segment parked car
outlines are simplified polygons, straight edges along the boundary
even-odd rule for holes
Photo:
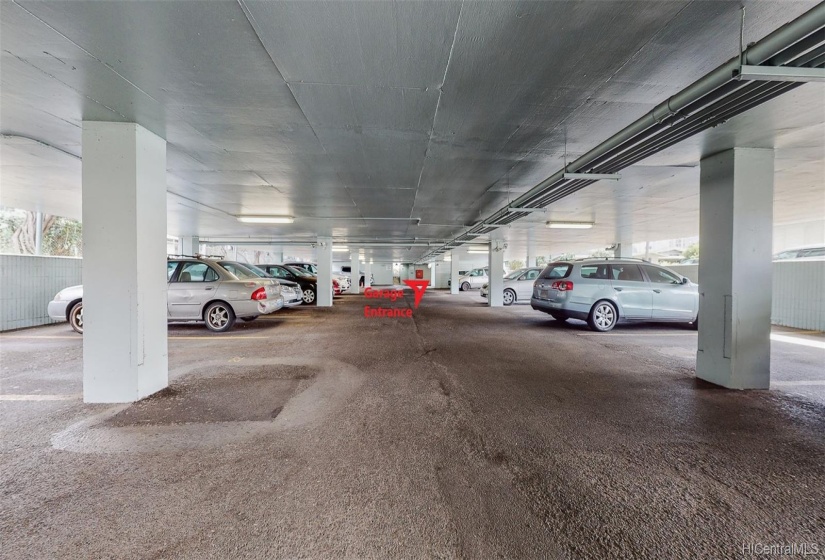
[[[543,269],[539,267],[537,268],[523,268],[510,273],[504,277],[503,296],[503,303],[507,306],[511,305],[517,301],[530,299],[533,292],[533,284]],[[485,283],[481,289],[481,297],[487,298],[489,289],[489,283]]]
[[[238,317],[248,320],[282,309],[284,302],[277,280],[257,278],[251,279],[240,279],[212,260],[199,258],[170,258],[167,262],[167,277],[168,281],[167,300],[168,321],[172,322],[193,321],[202,321],[210,331],[223,332],[230,329]],[[60,291],[48,305],[48,315],[55,320],[67,320],[75,332],[83,333],[83,286],[73,286]]]
[[[473,289],[481,288],[484,284],[488,282],[488,267],[480,268],[473,269],[466,274],[459,276],[458,282],[460,291],[466,291]]]
[[[257,266],[271,276],[282,282],[285,280],[297,283],[300,287],[302,291],[302,297],[303,303],[309,305],[315,303],[317,292],[317,277],[313,275],[301,268],[296,268],[288,265],[272,264],[262,264]]]
[[[571,318],[585,320],[594,331],[609,332],[619,322],[633,321],[680,322],[698,326],[698,311],[699,301],[698,286],[686,278],[666,268],[646,262],[633,259],[603,259],[594,258],[577,261],[554,262],[547,265],[535,282],[531,302],[532,309],[549,313],[554,319],[565,321]]]
[[[313,263],[295,262],[289,262],[283,264],[303,270],[317,277],[318,267],[317,269],[317,264]],[[350,287],[351,283],[349,278],[346,276],[341,274],[337,274],[333,272],[331,277],[339,282],[339,289],[342,291],[347,291]]]
[[[825,245],[809,245],[809,246],[787,249],[778,253],[773,256],[773,260],[804,259],[820,260],[825,258]]]
[[[240,279],[251,278],[261,278],[270,279],[274,277],[257,266],[247,263],[242,263],[231,261],[218,261],[218,264]],[[298,283],[284,279],[277,279],[281,289],[281,294],[284,299],[284,307],[294,307],[303,304],[302,293],[302,289]]]
[[[351,266],[341,266],[341,273],[349,278],[352,283],[352,279]],[[364,288],[365,284],[365,271],[359,271],[359,286]],[[374,276],[371,272],[370,284],[374,284]]]

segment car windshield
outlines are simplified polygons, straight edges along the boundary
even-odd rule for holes
[[[221,267],[241,280],[262,278],[268,278],[267,274],[260,270],[260,274],[252,270],[245,265],[233,262],[221,262],[218,263]]]
[[[297,276],[304,277],[309,277],[314,276],[308,272],[304,269],[291,265],[283,265],[284,267]]]
[[[504,278],[506,280],[510,280],[518,278],[524,271],[524,269],[520,269],[506,275]]]

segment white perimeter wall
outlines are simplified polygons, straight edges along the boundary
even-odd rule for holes
[[[36,326],[51,323],[47,311],[48,304],[61,289],[82,283],[82,258],[11,255],[0,255],[0,331]]]
[[[772,324],[810,330],[825,331],[825,260],[810,261],[800,260],[773,262],[772,317]],[[675,265],[670,268],[697,283],[701,283],[698,274],[698,265]]]

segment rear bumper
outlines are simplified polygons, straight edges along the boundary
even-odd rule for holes
[[[587,320],[589,312],[579,309],[571,309],[568,302],[554,302],[531,297],[531,307],[535,310],[563,317]]]
[[[241,317],[253,317],[274,312],[279,310],[284,307],[284,300],[282,296],[278,296],[275,298],[257,301],[255,300],[248,300],[231,302],[233,308],[236,316]]]

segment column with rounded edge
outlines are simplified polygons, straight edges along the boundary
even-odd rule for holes
[[[488,257],[488,262],[489,266],[488,273],[488,306],[493,307],[503,307],[503,296],[504,256],[504,244],[500,241],[495,240],[490,242]]]
[[[316,247],[316,254],[318,271],[317,276],[317,307],[329,307],[333,305],[332,266],[332,238],[328,237],[318,237]]]
[[[360,293],[360,263],[358,247],[351,247],[350,258],[351,284],[350,293],[356,294]]]
[[[451,274],[450,279],[450,294],[458,294],[460,286],[459,285],[459,274],[460,258],[459,251],[455,250],[450,251],[451,259],[451,265],[450,270]]]
[[[772,280],[772,222],[774,155],[771,149],[735,148],[703,159],[700,165],[700,238],[701,256],[699,262],[699,330],[696,369],[697,377],[728,388],[743,389],[768,389],[770,382],[770,347]]]
[[[166,239],[166,141],[136,124],[84,121],[82,125],[83,305],[83,394],[85,402],[104,403],[133,402],[168,386]]]

